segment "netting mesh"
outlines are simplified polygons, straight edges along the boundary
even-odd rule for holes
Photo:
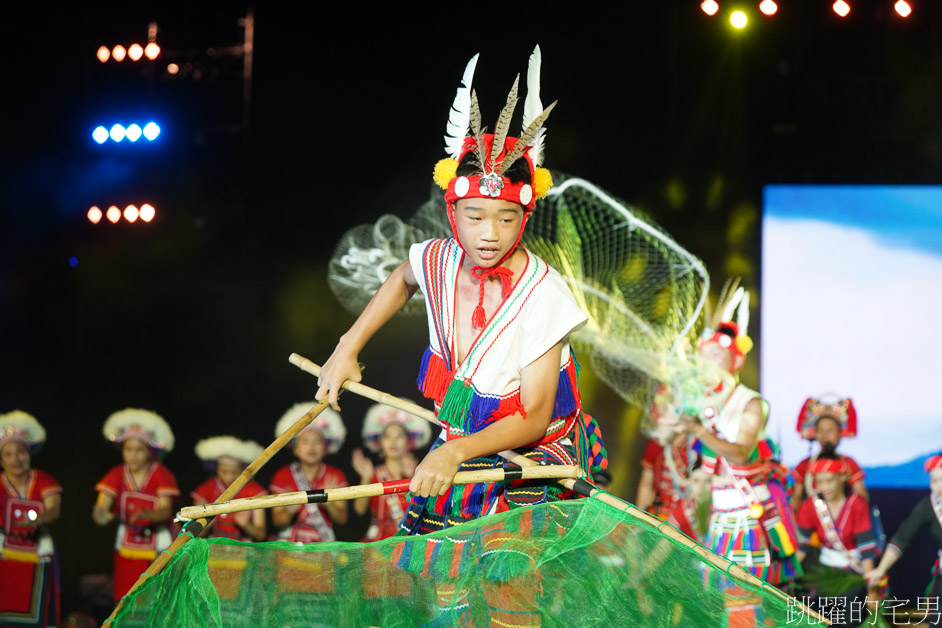
[[[462,625],[567,626],[717,626],[736,625],[728,619],[746,611],[756,627],[794,625],[803,618],[771,588],[729,587],[724,572],[702,561],[693,550],[667,538],[657,527],[633,519],[596,499],[583,499],[514,510],[425,536],[397,537],[370,544],[330,543],[299,545],[281,542],[246,544],[224,539],[198,540],[186,544],[163,572],[129,595],[115,620],[115,625],[256,626],[455,626]]]
[[[702,263],[651,222],[627,205],[585,180],[554,172],[555,188],[538,203],[525,229],[522,243],[556,269],[566,280],[590,322],[571,339],[581,359],[588,359],[597,375],[625,400],[648,412],[659,384],[668,383],[680,393],[688,388],[695,397],[717,386],[719,375],[690,366],[696,322],[702,310],[710,281]],[[340,240],[330,263],[329,280],[332,289],[346,309],[358,314],[392,270],[408,256],[409,245],[431,238],[452,236],[441,191],[434,187],[431,198],[406,223],[393,215],[382,216],[374,225],[361,225],[347,232]],[[405,313],[420,314],[426,310],[421,293],[405,306]]]

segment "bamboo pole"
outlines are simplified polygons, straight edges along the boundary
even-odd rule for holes
[[[831,624],[822,616],[796,599],[777,588],[763,581],[736,563],[707,549],[661,519],[597,488],[584,479],[558,479],[562,486],[586,497],[593,497],[637,520],[656,528],[667,537],[691,550],[704,560],[738,581],[771,593],[784,602],[793,601],[796,608],[827,625]],[[437,425],[442,425],[433,412],[415,404],[357,382],[347,381],[342,385],[342,389],[414,415]],[[320,366],[293,352],[289,357],[289,361],[302,370],[316,376],[320,375]],[[514,452],[503,451],[498,454],[522,467],[537,465],[537,463]]]
[[[195,519],[251,510],[316,503],[323,503],[373,497],[408,491],[411,478],[339,488],[318,489],[252,497],[185,507],[180,510],[179,516],[184,519]],[[458,472],[452,481],[454,485],[507,481],[541,479],[579,478],[584,475],[582,469],[574,465],[547,465],[531,467],[522,467],[516,470],[500,468],[472,471]]]
[[[250,464],[242,472],[219,497],[217,501],[226,501],[232,499],[254,476],[258,471],[264,465],[301,431],[315,419],[328,406],[326,397],[300,418],[270,445]],[[177,551],[190,540],[203,533],[209,524],[208,518],[198,518],[187,523],[183,530],[166,550],[162,551],[146,570],[141,575],[128,592],[119,602],[107,619],[103,622],[103,626],[114,621],[127,596],[139,588],[146,580],[159,574],[169,563]]]

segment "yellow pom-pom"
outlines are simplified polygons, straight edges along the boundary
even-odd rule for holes
[[[742,354],[745,355],[749,353],[753,348],[754,344],[752,340],[748,335],[737,337],[736,342],[737,346]]]
[[[533,180],[533,188],[536,198],[541,198],[546,195],[553,185],[552,174],[546,169],[537,167],[534,171]]]
[[[433,175],[433,179],[438,186],[445,190],[448,188],[450,181],[456,177],[458,164],[457,160],[450,158],[445,158],[437,162],[434,168]]]

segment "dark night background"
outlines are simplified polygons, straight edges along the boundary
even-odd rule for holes
[[[890,0],[859,2],[845,21],[832,14],[829,1],[783,1],[775,18],[763,18],[749,2],[750,25],[734,33],[725,17],[707,18],[691,0],[626,4],[615,11],[553,4],[518,13],[517,6],[375,10],[359,5],[257,6],[249,123],[242,124],[242,57],[226,51],[243,43],[240,3],[159,3],[110,7],[18,10],[0,26],[4,56],[0,208],[0,413],[19,408],[34,414],[48,431],[48,440],[33,465],[55,475],[65,487],[62,518],[53,529],[63,571],[63,614],[85,608],[77,587],[81,575],[110,572],[114,527],[96,529],[90,518],[95,482],[121,459],[99,432],[107,415],[128,406],[154,409],[174,427],[178,445],[166,459],[185,495],[205,477],[192,448],[199,438],[228,432],[268,445],[277,419],[294,402],[313,398],[313,380],[286,362],[292,351],[322,363],[354,317],[340,308],[326,284],[326,262],[343,231],[389,212],[408,217],[429,195],[432,165],[441,157],[445,119],[467,59],[481,51],[475,82],[486,119],[496,115],[516,72],[523,72],[535,42],[543,47],[543,102],[560,99],[548,125],[546,166],[589,179],[644,210],[708,266],[715,283],[736,274],[760,297],[759,272],[761,189],[767,183],[940,183],[942,175],[942,2],[914,0],[910,19],[896,17]],[[397,319],[362,353],[367,384],[415,398],[414,375],[427,337],[423,319]],[[617,397],[595,386],[588,398],[608,429],[618,494],[633,498],[641,439],[617,420],[626,412]],[[95,125],[151,119],[162,124],[159,142],[97,146],[90,138]],[[98,63],[98,46],[144,42],[152,19],[163,51],[157,62]],[[88,207],[145,203],[158,208],[153,224],[89,223]],[[348,397],[343,404],[352,437],[332,463],[347,470],[366,402]],[[928,571],[928,555],[907,557],[894,573],[912,572],[899,597],[918,596]],[[878,496],[890,534],[918,495],[899,492]],[[260,474],[263,482],[291,456],[284,452]],[[174,77],[165,72],[171,61],[192,69]],[[754,358],[745,383],[758,385]]]

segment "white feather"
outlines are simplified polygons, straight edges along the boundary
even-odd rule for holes
[[[737,318],[738,332],[740,336],[744,336],[748,334],[749,314],[750,296],[748,291],[745,291],[740,302],[737,312]]]
[[[445,150],[453,159],[458,159],[462,151],[465,138],[469,135],[470,117],[471,89],[473,76],[479,55],[475,54],[468,63],[463,76],[461,85],[457,90],[456,96],[450,112],[446,127],[445,144]]]
[[[734,293],[732,298],[728,301],[723,310],[720,321],[724,322],[733,321],[733,315],[743,296],[744,291],[744,287],[739,287]]]
[[[541,52],[538,44],[530,56],[527,77],[527,93],[523,113],[523,129],[526,130],[533,120],[543,112],[543,107],[540,97]],[[541,128],[531,142],[529,154],[534,166],[538,166],[542,163],[545,129]]]

